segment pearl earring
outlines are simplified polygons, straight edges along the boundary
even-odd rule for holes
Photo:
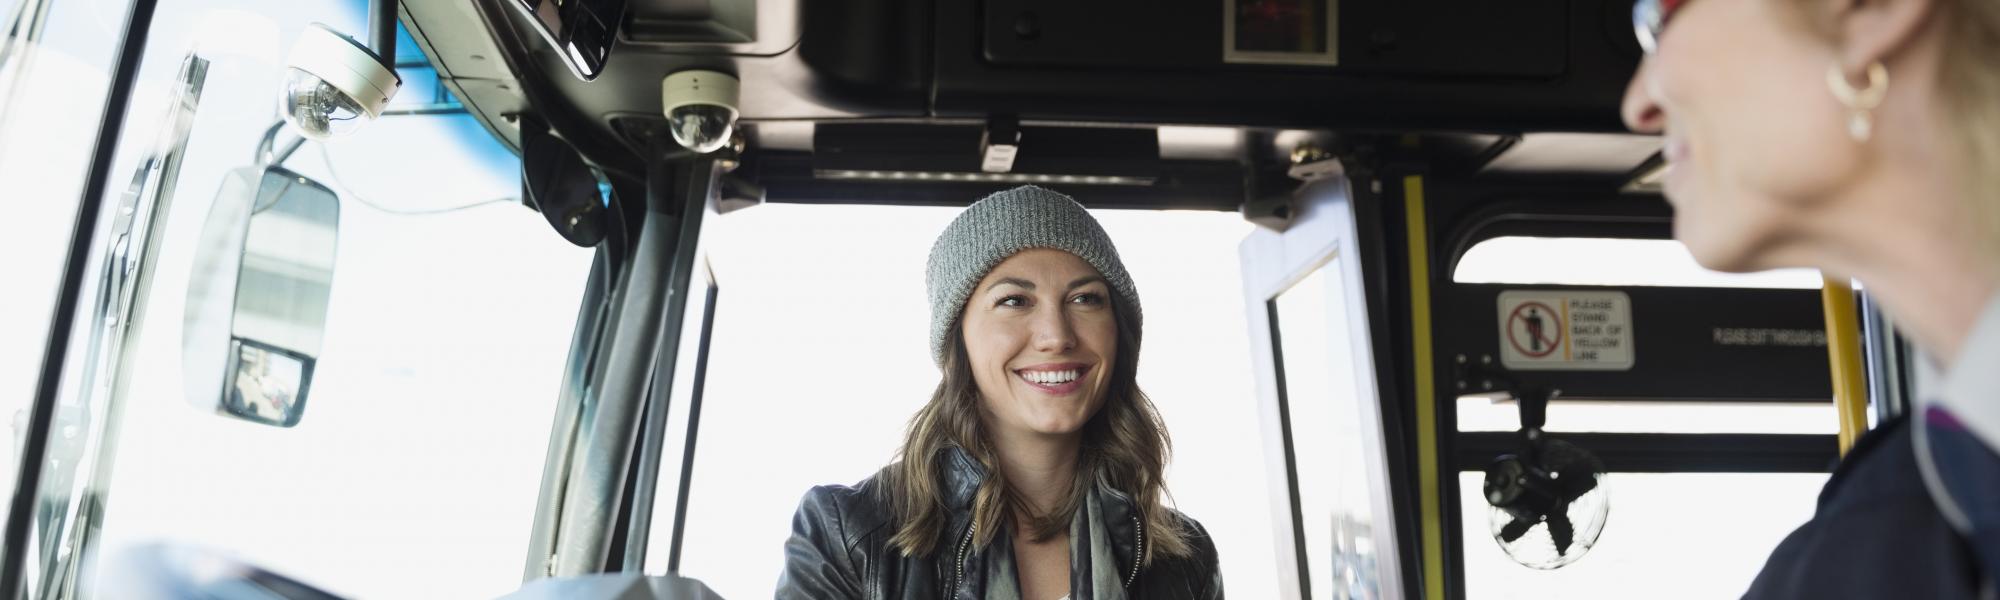
[[[1880,61],[1870,63],[1867,69],[1868,87],[1857,91],[1849,82],[1845,72],[1838,62],[1830,66],[1827,72],[1827,83],[1834,97],[1849,109],[1848,132],[1856,142],[1867,142],[1872,136],[1872,110],[1881,104],[1886,94],[1889,82],[1887,69]]]

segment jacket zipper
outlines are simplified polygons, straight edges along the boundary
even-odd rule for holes
[[[1135,547],[1135,557],[1132,569],[1124,586],[1129,589],[1135,582],[1144,558],[1146,549],[1143,522],[1135,515],[1133,518],[1137,540]]]
[[[945,598],[953,597],[962,579],[966,561],[969,556],[970,544],[976,531],[976,523],[970,524],[959,545],[956,564],[956,572],[945,590]]]

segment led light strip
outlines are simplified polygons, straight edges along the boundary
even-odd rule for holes
[[[1091,185],[1143,186],[1154,184],[1155,178],[1148,177],[1093,175],[1067,175],[1008,173],[854,170],[814,170],[815,178],[841,180],[881,180],[930,181],[984,183],[1045,183]]]

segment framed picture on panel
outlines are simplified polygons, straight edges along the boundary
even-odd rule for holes
[[[1224,62],[1323,65],[1338,65],[1338,0],[1225,0],[1224,5]]]

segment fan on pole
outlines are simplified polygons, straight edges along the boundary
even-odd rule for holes
[[[1521,447],[1517,452],[1500,456],[1487,466],[1482,490],[1489,505],[1489,530],[1507,557],[1527,567],[1546,570],[1560,568],[1581,559],[1596,543],[1608,518],[1609,494],[1604,482],[1605,468],[1601,460],[1586,449],[1543,433],[1548,401],[1561,392],[1521,383],[1508,372],[1491,365],[1478,365],[1478,376],[1502,384],[1520,405]]]

